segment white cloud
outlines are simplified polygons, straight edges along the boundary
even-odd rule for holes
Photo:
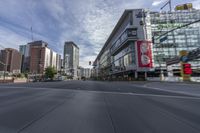
[[[13,48],[18,49],[18,46],[21,45],[26,44],[28,40],[27,38],[23,37],[20,35],[19,35],[12,31],[8,29],[1,26],[0,27],[0,33],[1,37],[0,35],[0,40],[4,40],[3,41],[3,42],[1,41],[0,44],[1,45],[7,48]]]
[[[167,0],[154,0],[152,4],[154,6],[158,6],[162,3],[166,1]]]
[[[67,40],[74,40],[80,48],[81,60],[85,60],[80,62],[81,65],[84,66],[84,62],[88,62],[95,59],[93,55],[90,53],[99,53],[100,50],[113,29],[118,20],[125,9],[130,8],[137,8],[142,7],[143,3],[140,0],[134,1],[139,4],[130,4],[130,2],[126,1],[109,1],[95,0],[97,1],[91,0],[84,0],[86,1],[81,1],[70,3],[70,6],[64,7],[62,8],[65,8],[65,12],[70,12],[70,17],[65,14],[67,16],[65,16],[67,21],[63,21],[62,19],[64,16],[60,19],[60,23],[64,30],[60,38],[60,43],[62,43]],[[68,21],[71,20],[75,22],[72,26],[72,30],[70,32],[67,28],[68,28],[67,20]],[[56,13],[57,12],[58,14],[57,8],[51,8],[52,12]],[[94,46],[92,47],[88,47],[87,43],[89,43]],[[83,58],[84,55],[87,55],[87,58]],[[66,27],[66,31],[65,30]]]
[[[65,15],[66,10],[64,6],[64,2],[61,0],[56,0],[58,1],[52,0],[48,0],[48,2],[43,1],[44,6],[46,6],[46,8],[49,12],[50,16],[54,17],[56,20],[62,22],[60,21],[64,19],[63,18]]]
[[[19,25],[25,28],[30,28],[31,25],[33,25],[35,39],[41,39],[48,42],[51,46],[58,49],[57,51],[63,50],[64,41],[74,41],[80,48],[80,66],[87,66],[89,61],[93,61],[96,57],[103,45],[108,37],[125,9],[142,8],[151,6],[152,0],[147,2],[144,0],[136,0],[132,2],[129,0],[116,0],[112,1],[98,0],[75,0],[71,1],[65,0],[41,0],[40,2],[32,0],[29,1],[25,0],[21,0],[20,2],[11,0],[2,0],[0,4],[0,17],[1,17]],[[0,30],[3,35],[1,39],[1,43],[8,43],[11,47],[13,43],[14,48],[15,46],[12,40],[17,41],[17,45],[24,43],[29,40],[29,35],[20,34],[16,34],[12,29],[5,28]],[[13,35],[6,38],[6,34],[10,34]],[[29,31],[22,31],[28,34],[31,32]]]

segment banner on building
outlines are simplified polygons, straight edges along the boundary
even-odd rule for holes
[[[142,68],[153,68],[153,64],[152,49],[152,42],[150,41],[138,41],[136,42],[137,50],[137,61],[138,65],[137,65],[139,69]]]
[[[175,8],[175,10],[186,10],[194,8],[193,7],[192,3],[186,3],[188,4],[177,5]]]

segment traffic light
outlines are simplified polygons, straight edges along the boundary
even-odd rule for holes
[[[155,41],[155,38],[153,36],[152,38],[152,42],[154,45]]]
[[[183,65],[183,73],[188,75],[192,74],[191,64],[187,63],[186,63],[184,64]]]

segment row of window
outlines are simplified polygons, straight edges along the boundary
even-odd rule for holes
[[[117,54],[113,56],[112,61],[112,71],[115,72],[125,70],[129,67],[134,65],[135,63],[135,52],[134,54],[135,50],[134,44],[133,42],[129,42],[127,47],[122,50]]]
[[[113,57],[113,61],[116,61],[117,60],[128,53],[132,51],[134,51],[134,44],[133,43],[129,43],[127,47],[122,50],[117,54],[114,56]]]
[[[134,53],[132,52],[129,53],[123,56],[117,60],[113,62],[112,67],[112,71],[117,72],[115,71],[119,71],[126,70],[129,66],[133,66],[135,63]]]
[[[129,37],[137,37],[137,29],[126,29],[122,34],[117,40],[117,41],[113,43],[111,49],[111,53],[115,50],[121,45],[123,44],[125,40]]]

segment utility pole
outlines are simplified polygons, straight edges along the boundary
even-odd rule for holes
[[[164,3],[166,4],[161,7],[161,11],[163,9],[168,5],[169,5],[169,10],[171,14],[172,10],[172,4],[171,0],[168,0],[167,3]],[[162,68],[161,63],[159,63],[160,67],[160,78],[162,81],[164,76]],[[167,19],[166,23],[168,23],[168,21]],[[168,16],[167,18],[168,20]],[[167,13],[167,12],[166,11],[166,13]],[[174,36],[173,37],[174,39]],[[153,38],[154,38],[154,37],[153,36]]]
[[[172,12],[172,7],[171,0],[169,0],[169,2],[170,12]]]
[[[168,5],[169,5],[170,12],[172,12],[172,7],[171,0],[169,0],[165,5],[161,7],[161,11],[163,9]]]

